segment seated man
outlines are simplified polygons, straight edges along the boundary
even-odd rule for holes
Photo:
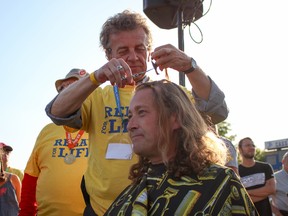
[[[136,154],[140,156],[138,162],[131,167],[129,178],[132,180],[132,184],[123,191],[108,209],[105,215],[199,215],[257,215],[255,208],[240,180],[232,169],[225,167],[227,150],[224,143],[220,141],[214,133],[208,129],[202,117],[181,87],[171,82],[163,80],[138,85],[129,107],[128,122],[127,128],[132,142],[131,147]]]

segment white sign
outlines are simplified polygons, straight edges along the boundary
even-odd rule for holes
[[[265,149],[276,149],[281,148],[288,147],[288,139],[283,139],[279,140],[269,141],[265,142]]]

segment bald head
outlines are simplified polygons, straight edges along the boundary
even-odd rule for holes
[[[285,171],[288,172],[288,151],[283,155],[282,162],[282,166]]]
[[[288,150],[283,156],[282,160],[284,160],[288,158]]]

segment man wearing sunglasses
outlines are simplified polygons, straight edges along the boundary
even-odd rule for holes
[[[184,72],[193,88],[189,94],[198,109],[209,114],[215,124],[225,120],[228,114],[228,110],[224,98],[224,94],[217,86],[201,69],[197,64],[195,60],[180,50],[169,44],[157,47],[152,51],[152,36],[145,18],[140,14],[125,10],[108,19],[104,24],[100,36],[100,42],[105,52],[108,62],[85,78],[80,80],[64,90],[47,105],[46,113],[56,124],[70,126],[66,129],[82,129],[89,133],[89,156],[88,167],[82,182],[82,188],[87,206],[83,215],[102,215],[121,191],[129,184],[128,175],[131,164],[137,163],[138,158],[132,151],[132,143],[127,132],[127,123],[128,109],[135,85],[151,81],[147,73],[149,61],[153,61],[154,66],[161,71],[170,68],[177,72]],[[107,81],[111,84],[102,88],[98,86]]]

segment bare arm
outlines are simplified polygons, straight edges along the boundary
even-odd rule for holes
[[[203,112],[209,113],[211,117],[214,124],[216,124],[226,119],[228,115],[229,111],[226,104],[225,100],[225,96],[223,92],[219,89],[215,82],[208,77],[198,65],[193,72],[186,74],[187,77],[192,87],[192,92],[196,102],[197,109]],[[155,60],[160,70],[164,70],[166,68],[171,68],[179,72],[189,70],[192,66],[191,57],[184,53],[184,52],[169,44],[157,47],[151,55],[151,58]]]
[[[11,174],[11,181],[16,193],[16,196],[17,198],[19,204],[21,200],[21,182],[18,176],[14,174]]]
[[[275,182],[274,178],[270,178],[272,179],[267,180],[264,186],[263,187],[254,189],[248,190],[247,191],[251,197],[252,201],[254,199],[258,201],[262,200],[266,198],[270,195],[274,194],[276,191]]]
[[[99,85],[92,82],[90,76],[83,78],[78,81],[73,83],[63,90],[57,97],[53,103],[50,112],[54,116],[64,118],[70,115],[76,111],[79,110],[82,104],[85,100]],[[116,83],[119,87],[123,87],[124,85],[133,83],[131,70],[126,62],[122,59],[117,59],[113,58],[107,63],[99,69],[91,74],[94,78],[100,84],[105,82],[109,80],[111,84]],[[121,72],[116,69],[118,65],[122,65],[123,69]],[[121,76],[125,76],[126,78],[125,80],[121,80]]]
[[[190,83],[193,87],[193,91],[201,98],[207,101],[209,98],[210,93],[211,89],[211,83],[208,77],[207,76],[199,66],[193,71],[193,72],[186,75],[189,80]],[[191,62],[191,61],[192,60],[188,61]]]
[[[156,60],[157,65],[159,66],[160,70],[162,70],[166,68],[171,68],[177,71],[183,71],[187,70],[192,67],[191,66],[191,57],[184,53],[184,52],[169,44],[155,48],[154,52],[152,53],[151,57]],[[211,83],[208,77],[199,66],[193,71],[193,72],[186,75],[188,77],[189,81],[192,86],[195,93],[201,98],[208,101],[209,97],[211,88]]]
[[[60,93],[59,94],[55,100],[51,108],[51,114],[58,117],[66,117],[73,113],[80,108],[85,99],[98,87],[92,83],[89,77],[84,77],[86,78],[81,79],[78,81],[73,83],[65,89]]]

